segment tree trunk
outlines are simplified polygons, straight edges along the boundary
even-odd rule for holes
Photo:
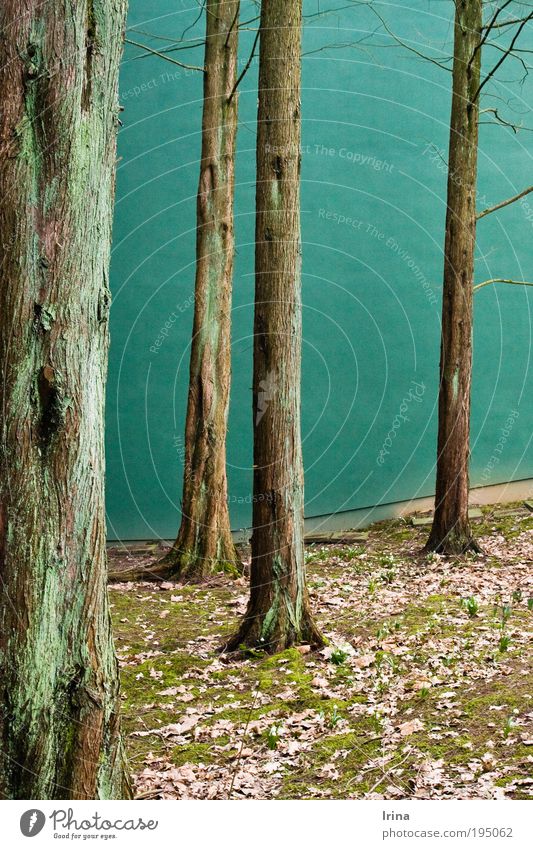
[[[0,89],[3,107],[0,127],[2,198],[0,225],[3,243],[0,279],[1,436],[0,459],[0,794],[10,799],[119,798],[129,795],[119,724],[119,687],[106,590],[103,423],[109,305],[108,272],[114,186],[118,72],[126,8],[125,0],[81,0],[77,3],[3,0],[0,11]]]
[[[301,22],[302,0],[264,0],[261,7],[257,165],[256,268],[253,399],[254,435],[254,478],[251,593],[247,611],[240,630],[228,643],[226,650],[238,649],[242,644],[274,653],[300,641],[318,645],[324,643],[311,617],[305,577],[303,513],[303,473],[300,428],[301,305],[300,179],[300,132]]]
[[[468,516],[470,436],[470,411],[472,360],[474,259],[476,232],[476,200],[479,112],[478,90],[480,81],[481,52],[482,0],[459,0],[456,4],[453,75],[453,89],[450,130],[446,228],[440,373],[438,447],[435,514],[427,549],[448,554],[459,554],[479,548],[473,539]]]
[[[239,0],[208,0],[206,8],[206,33],[201,165],[197,203],[197,256],[195,290],[195,306],[190,365],[190,376],[185,435],[185,457],[181,525],[174,546],[161,564],[183,580],[199,582],[218,571],[236,571],[238,560],[231,533],[227,493],[226,460],[226,437],[231,374],[231,306],[234,253],[234,173],[238,110],[235,86],[237,78]]]

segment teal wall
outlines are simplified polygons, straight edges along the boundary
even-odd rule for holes
[[[438,151],[446,157],[451,75],[407,52],[385,35],[372,11],[341,2],[307,0],[304,38],[302,188],[304,339],[303,386],[303,432],[308,517],[432,494],[434,485],[437,385],[446,169]],[[108,396],[108,512],[110,536],[125,539],[173,536],[178,527],[189,348],[193,311],[195,200],[200,152],[201,76],[127,45],[121,75],[122,128],[120,133],[112,275],[112,342]],[[532,289],[493,286],[476,293],[472,455],[472,483],[479,485],[531,477]],[[251,496],[251,414],[255,133],[257,61],[242,82],[236,198],[236,269],[234,286],[233,379],[228,448],[230,507],[234,528],[249,525]],[[533,278],[533,194],[529,200],[487,218],[479,226],[477,278],[503,277]],[[533,134],[489,125],[482,127],[479,192],[481,207],[490,205],[533,183]],[[182,36],[194,42],[204,31],[195,0],[131,0],[128,37],[160,50]],[[452,1],[413,0],[406,3],[379,3],[380,11],[400,38],[438,59],[450,51]],[[527,113],[533,92],[531,79],[520,86],[521,66],[511,59],[483,107],[497,106],[503,116],[533,125]],[[201,64],[201,49],[170,54],[182,61]],[[243,32],[240,62],[246,62],[253,33]],[[256,5],[244,2],[244,16],[253,17]],[[314,13],[338,6],[343,9],[316,17]]]

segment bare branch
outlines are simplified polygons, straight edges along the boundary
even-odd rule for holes
[[[512,279],[500,278],[492,278],[474,286],[473,289],[474,292],[484,287],[492,284],[499,283],[522,286],[533,286],[532,282],[521,281],[517,281]]]
[[[238,4],[236,9],[234,17],[231,25],[228,31],[225,43],[225,47],[228,47],[230,37],[233,30],[238,19],[240,9]]]
[[[369,51],[360,47],[360,45],[365,43],[370,38],[378,32],[379,26],[373,32],[365,35],[355,41],[350,42],[332,43],[323,45],[312,50],[302,52],[302,56],[307,56],[326,51],[326,50],[341,49],[346,49],[351,48],[358,49],[368,54]]]
[[[162,52],[168,52],[182,50],[186,50],[201,46],[204,44],[204,40],[188,42],[182,44],[178,42],[174,42],[169,46],[162,48]],[[126,32],[129,33],[133,33],[137,35],[145,35],[152,39],[166,42],[168,44],[169,40],[169,36],[163,36],[141,29],[134,27],[129,27]],[[135,58],[146,58],[142,55]]]
[[[522,23],[526,19],[522,18],[515,18],[504,21],[495,23],[493,22],[483,26],[484,31],[486,29],[491,30],[504,28],[513,25]]]
[[[247,28],[249,24],[254,23],[261,19],[259,15],[256,16],[245,21],[242,21],[239,25],[239,29]]]
[[[508,6],[509,6],[512,0],[506,0],[502,7],[498,7],[492,18],[486,26],[482,28],[485,32],[475,49],[470,60],[469,67],[472,63],[478,50],[482,48],[490,34],[490,33],[496,24],[497,19],[501,13]]]
[[[484,210],[476,215],[476,220],[480,219],[491,213],[509,205],[515,202],[523,197],[533,191],[533,186],[530,186],[521,192],[512,197]]]
[[[192,23],[187,26],[183,31],[180,38],[180,41],[183,41],[186,34],[192,29],[193,29],[196,24],[200,19],[203,13],[205,6],[205,0],[201,0],[203,1],[199,4],[199,10],[198,14]]]
[[[533,12],[531,12],[521,23],[514,35],[510,44],[507,50],[505,50],[502,56],[480,84],[475,94],[472,99],[472,103],[475,103],[484,87],[495,74],[509,55],[512,54],[515,44],[519,37],[527,22],[533,19]],[[487,30],[484,40],[490,31],[491,30]]]
[[[437,60],[420,52],[403,41],[390,29],[382,16],[372,4],[363,4],[368,6],[381,22],[388,35],[396,41],[399,45],[423,59],[450,73],[451,73],[451,69]]]
[[[480,115],[489,113],[494,115],[497,123],[503,126],[511,128],[516,135],[519,129],[528,129],[519,124],[515,124],[502,118],[499,114],[497,108],[487,108],[480,111]],[[487,122],[480,121],[480,124],[494,124],[494,121],[485,121]]]
[[[188,70],[202,71],[204,74],[206,70],[204,66],[196,66],[188,65],[172,58],[166,54],[127,38],[124,40],[127,43],[145,50],[149,53],[157,56],[171,63]]]
[[[524,70],[524,80],[531,68],[519,54],[522,53],[533,53],[533,51],[525,50],[521,50],[517,48],[510,54],[508,54],[505,48],[500,45],[493,42],[487,42],[486,47],[490,47],[500,52],[510,56],[510,58],[514,59],[519,62],[522,66]]]
[[[258,28],[256,32],[255,38],[253,44],[249,57],[246,64],[241,73],[237,79],[233,88],[228,98],[228,104],[230,103],[237,89],[245,75],[249,69],[253,60],[258,42],[260,34],[260,29]]]

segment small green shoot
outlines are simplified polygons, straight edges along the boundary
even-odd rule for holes
[[[462,605],[467,612],[469,617],[473,618],[477,616],[479,609],[479,605],[477,601],[474,596],[471,596],[462,600]]]
[[[280,730],[278,726],[274,725],[267,731],[267,745],[270,750],[276,750],[278,745],[279,739],[279,732]]]
[[[501,634],[499,641],[499,651],[503,653],[507,651],[511,642],[511,637],[505,634]]]
[[[339,666],[345,663],[345,662],[348,657],[348,652],[342,649],[337,647],[332,652],[330,656],[330,660],[334,665]]]

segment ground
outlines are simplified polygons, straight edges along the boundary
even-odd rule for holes
[[[311,598],[318,621],[330,644],[318,654],[304,646],[275,656],[226,657],[217,652],[245,610],[248,581],[222,576],[208,586],[196,587],[170,583],[118,583],[109,587],[122,678],[124,727],[137,798],[313,798],[458,799],[475,798],[533,799],[533,515],[525,506],[485,507],[474,528],[484,554],[451,559],[421,553],[429,528],[399,520],[373,525],[363,545],[309,546],[307,556]],[[114,568],[155,557],[150,548],[126,554],[115,547],[110,554]]]

